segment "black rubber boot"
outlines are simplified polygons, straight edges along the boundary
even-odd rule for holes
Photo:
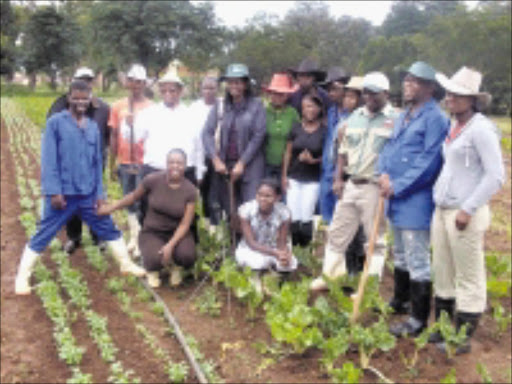
[[[397,337],[406,336],[411,336],[416,337],[427,327],[428,319],[430,312],[430,305],[432,285],[430,281],[424,281],[420,282],[411,280],[410,284],[411,298],[411,316],[406,321],[390,327],[390,332]]]
[[[389,305],[393,310],[395,314],[405,314],[409,313],[410,309],[410,277],[409,272],[399,268],[395,267],[394,270],[394,295],[389,304]]]
[[[454,317],[455,307],[455,298],[443,299],[437,296],[436,296],[434,298],[435,320],[438,321],[441,315],[441,312],[444,310],[452,321]],[[433,332],[429,337],[428,343],[439,343],[443,341],[443,338],[440,332]]]
[[[482,313],[456,312],[456,328],[458,332],[465,323],[467,327],[466,330],[466,338],[465,342],[456,349],[456,355],[468,353],[471,351],[471,344],[470,340],[474,333],[478,325]]]
[[[312,240],[313,232],[313,223],[314,222],[311,221],[307,222],[302,222],[300,228],[300,245],[304,247],[309,245]]]
[[[346,265],[348,274],[353,276],[362,271],[364,265],[365,255],[365,251],[364,246],[366,239],[363,226],[359,226],[358,230],[355,235],[348,247],[346,253]]]
[[[295,221],[291,223],[290,230],[292,238],[292,244],[295,246],[300,245],[301,231],[300,232],[301,227],[301,223],[297,221]]]

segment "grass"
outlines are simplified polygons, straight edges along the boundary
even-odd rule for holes
[[[512,133],[512,120],[510,117],[506,116],[490,116],[492,120],[496,123],[501,130],[503,135],[511,135]]]

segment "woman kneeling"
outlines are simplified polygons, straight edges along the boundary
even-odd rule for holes
[[[292,255],[289,237],[290,213],[286,205],[278,201],[280,193],[279,182],[266,178],[261,181],[255,199],[244,204],[238,209],[243,237],[236,250],[236,260],[241,267],[249,266],[252,270],[260,271],[274,268],[279,272],[289,272],[297,269],[297,259]],[[261,289],[258,279],[256,288]]]
[[[135,191],[127,195],[122,199],[109,205],[103,205],[98,212],[100,215],[107,214],[127,206],[147,195],[148,203],[148,209],[139,238],[139,246],[143,260],[143,264],[147,271],[148,284],[153,287],[159,287],[161,283],[159,276],[160,271],[167,267],[171,267],[170,286],[180,285],[182,278],[182,268],[191,268],[196,261],[195,244],[190,228],[194,215],[197,194],[195,186],[184,177],[186,166],[186,154],[180,149],[172,149],[167,156],[167,170],[150,174],[145,177]]]

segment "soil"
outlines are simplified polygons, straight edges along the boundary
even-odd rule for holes
[[[71,376],[66,364],[59,360],[52,334],[52,325],[36,294],[19,298],[13,294],[14,278],[23,247],[27,240],[24,231],[17,218],[20,213],[14,175],[14,165],[9,149],[9,139],[2,121],[1,134],[1,280],[1,362],[0,379],[1,383],[64,382]],[[226,291],[219,287],[219,294],[223,303],[220,316],[214,317],[200,313],[193,306],[190,297],[199,284],[188,279],[180,288],[170,288],[165,284],[157,290],[180,324],[184,332],[193,336],[198,342],[202,353],[216,364],[216,372],[227,382],[313,382],[326,383],[331,381],[323,372],[319,363],[320,351],[314,349],[301,356],[293,355],[281,358],[267,366],[263,365],[266,358],[257,351],[253,344],[259,341],[271,346],[272,339],[264,318],[263,309],[259,310],[256,320],[248,321],[246,307],[231,296],[229,303]],[[400,356],[411,357],[415,346],[410,338],[397,340],[397,347],[388,353],[378,353],[371,359],[371,364],[394,382],[439,382],[454,366],[458,383],[483,382],[476,370],[477,363],[482,363],[487,369],[494,382],[511,382],[511,329],[499,337],[495,337],[496,323],[487,311],[472,340],[473,353],[457,357],[451,362],[432,345],[428,345],[420,354],[416,372],[408,372]],[[155,357],[136,330],[134,321],[123,312],[115,296],[106,289],[107,278],[120,275],[114,261],[106,274],[102,276],[87,263],[83,250],[79,249],[71,257],[73,267],[80,270],[88,284],[93,310],[108,318],[108,329],[119,351],[118,358],[126,369],[130,369],[144,382],[168,382],[162,362]],[[92,373],[94,382],[107,382],[109,374],[108,366],[101,360],[98,349],[88,335],[88,329],[83,316],[79,314],[72,328],[78,344],[87,348],[80,366],[83,372]],[[174,362],[186,360],[174,338],[166,333],[167,326],[163,320],[152,313],[148,304],[135,302],[132,307],[143,314],[142,322],[158,339],[158,344],[168,352]],[[493,208],[503,210],[510,224],[510,154],[507,158],[508,184],[493,200]],[[511,241],[500,231],[489,231],[487,238],[487,248],[510,255]],[[386,300],[392,295],[393,277],[387,268],[381,284],[381,293]],[[335,364],[338,368],[348,359],[359,365],[357,351],[350,351]],[[379,379],[372,372],[365,372],[362,382],[375,382]],[[44,263],[55,272],[55,268],[46,251],[43,257]],[[501,304],[510,311],[510,299],[504,299]],[[189,371],[189,383],[196,380]],[[128,292],[134,296],[133,288],[129,288]]]

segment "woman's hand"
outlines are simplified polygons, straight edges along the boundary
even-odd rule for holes
[[[465,229],[469,223],[471,219],[471,215],[460,209],[456,216],[455,223],[457,229],[461,231]]]
[[[52,195],[51,198],[51,206],[55,209],[61,210],[66,208],[67,204],[65,199],[63,195],[61,194],[57,194],[59,195]]]
[[[280,265],[285,267],[290,265],[291,259],[291,251],[287,248],[285,249],[280,249],[276,250],[276,253],[277,259]]]
[[[244,164],[240,161],[238,161],[233,168],[231,172],[231,177],[232,181],[235,181],[239,179],[243,174],[245,169]]]
[[[289,186],[289,182],[287,176],[283,176],[281,180],[281,185],[282,193],[284,194],[287,190]]]
[[[315,160],[311,154],[309,150],[305,149],[300,153],[299,158],[298,156],[299,161],[309,164],[314,164],[315,162]]]
[[[226,165],[220,159],[218,156],[214,157],[212,161],[214,168],[215,172],[219,173],[220,174],[227,174],[228,172]]]
[[[164,266],[168,265],[171,261],[172,256],[174,248],[173,244],[168,243],[162,247],[159,252],[160,255],[162,255],[161,261]]]

